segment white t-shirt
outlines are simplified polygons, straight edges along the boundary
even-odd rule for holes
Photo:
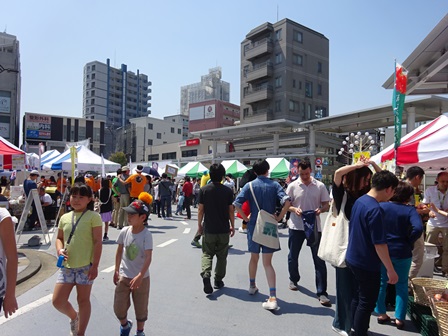
[[[290,183],[287,188],[286,193],[291,199],[291,206],[296,207],[300,207],[303,211],[314,210],[320,207],[323,202],[329,202],[330,198],[327,189],[323,183],[311,177],[311,182],[308,186],[303,183],[300,178]],[[290,218],[288,221],[288,225],[290,229],[303,231],[304,227],[302,217],[291,212]],[[319,216],[315,219],[318,226],[318,231],[321,232],[321,222]]]
[[[153,240],[152,235],[149,229],[145,228],[140,233],[134,234],[132,232],[132,227],[129,226],[122,229],[116,243],[124,245],[123,254],[119,274],[127,278],[134,278],[140,272],[145,260],[145,250],[153,250]],[[145,272],[144,278],[149,276],[149,269]]]
[[[46,193],[44,195],[40,196],[40,198],[41,204],[50,203],[50,206],[53,202],[53,201],[50,195]]]
[[[444,211],[448,211],[448,191],[444,194],[436,188],[438,186],[431,186],[425,190],[423,203],[433,203],[440,209]],[[428,225],[435,227],[448,227],[448,217],[436,213],[436,218],[429,218]]]
[[[0,298],[5,296],[6,291],[6,259],[2,241],[0,238]],[[11,217],[11,216],[8,210],[4,208],[0,208],[0,225],[5,225],[5,223],[2,223],[5,218]]]

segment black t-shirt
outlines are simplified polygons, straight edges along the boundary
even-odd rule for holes
[[[332,194],[338,214],[340,210],[345,190],[345,189],[342,182],[339,187],[333,182],[332,187]],[[357,199],[348,193],[347,194],[347,199],[344,211],[346,216],[349,221],[350,219],[353,206],[356,200]]]
[[[229,207],[233,202],[233,193],[231,189],[220,183],[209,183],[200,189],[199,194],[198,202],[204,205],[204,233],[216,234],[229,233],[230,231]]]

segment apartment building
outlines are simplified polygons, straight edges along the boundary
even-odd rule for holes
[[[225,127],[232,126],[240,120],[240,109],[238,105],[233,104],[219,100],[212,100],[190,104],[189,113],[189,131],[192,132]]]

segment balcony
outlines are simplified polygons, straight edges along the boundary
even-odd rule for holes
[[[247,82],[252,82],[252,81],[268,77],[271,77],[273,74],[273,66],[272,62],[268,61],[260,64],[255,65],[252,70],[249,70],[246,75],[246,78]]]
[[[247,60],[251,60],[257,57],[267,54],[272,53],[273,49],[273,44],[271,39],[269,38],[265,38],[250,44],[245,48],[244,53],[245,56]]]
[[[244,97],[245,103],[250,104],[261,101],[268,100],[272,99],[273,95],[273,89],[271,85],[263,85],[265,86],[257,87],[244,93]]]

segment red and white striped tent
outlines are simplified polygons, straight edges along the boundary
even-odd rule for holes
[[[448,169],[448,116],[442,115],[434,120],[417,128],[402,138],[401,143],[397,151],[396,164],[399,166],[407,167],[415,165],[419,166],[427,171],[438,171]],[[396,158],[393,144],[371,158],[374,161],[379,164]]]
[[[23,170],[25,167],[25,159],[26,153],[2,137],[0,135],[0,170]]]

